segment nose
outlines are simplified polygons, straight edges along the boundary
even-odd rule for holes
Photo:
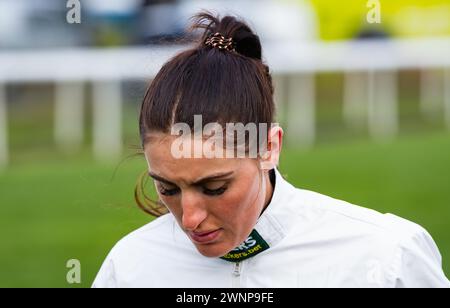
[[[181,203],[183,212],[182,215],[182,224],[184,229],[188,231],[192,231],[196,230],[201,223],[205,220],[207,216],[207,212],[200,199],[193,193],[187,192],[182,195]]]

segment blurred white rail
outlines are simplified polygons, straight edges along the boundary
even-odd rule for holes
[[[7,131],[8,124],[7,120],[6,99],[6,94],[4,85],[0,81],[0,170],[6,166],[8,162],[8,142],[7,138],[8,136]]]
[[[444,73],[444,113],[446,121],[447,127],[450,131],[450,71],[448,68]]]
[[[84,112],[84,92],[83,83],[77,82],[57,81],[55,92],[54,135],[56,141],[61,150],[68,152],[75,150],[80,146],[83,140]]]
[[[436,108],[436,102],[429,99],[436,86],[436,82],[442,82],[442,105],[447,123],[450,128],[450,37],[431,39],[324,42],[269,44],[264,44],[264,57],[276,78],[278,91],[277,98],[284,97],[288,104],[285,112],[288,116],[288,134],[291,141],[306,145],[313,144],[315,136],[315,115],[314,74],[318,72],[341,72],[345,74],[344,103],[344,116],[350,125],[359,125],[361,116],[367,116],[370,130],[374,137],[392,137],[397,130],[397,105],[396,72],[405,69],[416,69],[428,72],[437,69],[446,69],[446,79],[428,75],[422,81],[422,109],[427,112]],[[68,148],[81,142],[82,112],[83,84],[89,82],[94,83],[94,149],[98,159],[112,159],[120,154],[121,134],[120,130],[121,100],[120,81],[134,79],[148,80],[155,76],[162,64],[186,46],[172,47],[148,47],[117,49],[70,49],[27,51],[0,51],[0,164],[5,165],[8,159],[7,138],[6,94],[5,89],[8,84],[19,83],[53,82],[57,85],[56,100],[55,138],[62,147]],[[366,96],[366,107],[360,99]],[[294,124],[296,114],[300,118]],[[120,121],[114,124],[107,124],[112,121]]]
[[[450,67],[450,38],[374,41],[313,42],[305,44],[296,43],[268,44],[264,46],[265,58],[275,73],[292,74],[337,71],[337,72],[348,71],[390,70]],[[0,51],[0,81],[11,82],[71,81],[119,80],[152,77],[157,73],[163,63],[178,51],[183,50],[185,46],[177,47],[148,47],[117,49],[69,49],[21,51]]]

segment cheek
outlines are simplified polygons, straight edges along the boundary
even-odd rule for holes
[[[255,185],[255,180],[250,183],[243,184],[243,183],[236,184],[232,191],[225,193],[223,197],[217,200],[212,208],[215,209],[214,216],[226,222],[230,222],[230,224],[241,223],[242,221],[252,217],[251,214],[255,208],[255,202],[258,192],[258,184]]]
[[[167,208],[177,219],[181,217],[182,215],[182,210],[181,205],[178,198],[171,197],[167,197],[163,195],[159,195],[159,198],[160,200]]]
[[[158,192],[158,196],[159,199],[164,205],[176,218],[181,217],[182,214],[181,207],[179,204],[179,198],[175,197],[168,197],[163,195]],[[157,192],[158,188],[156,184],[154,185],[156,190]]]

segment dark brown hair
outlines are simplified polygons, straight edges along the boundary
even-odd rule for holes
[[[269,67],[262,61],[262,50],[259,37],[250,28],[245,22],[233,16],[225,16],[221,18],[208,12],[202,12],[192,17],[193,22],[190,28],[191,33],[201,31],[200,38],[196,40],[194,46],[178,54],[167,62],[160,70],[147,89],[140,112],[139,125],[142,148],[146,145],[148,133],[153,132],[170,133],[174,123],[185,123],[194,129],[194,115],[202,115],[203,126],[209,123],[218,123],[224,127],[227,123],[258,124],[267,124],[269,129],[275,117],[275,107],[273,99],[273,87]],[[143,175],[138,182],[135,193],[136,202],[143,210],[154,216],[161,216],[164,212],[162,202],[154,202],[145,196],[144,187],[146,179]],[[219,32],[224,38],[232,38],[236,52],[205,45],[206,38]]]

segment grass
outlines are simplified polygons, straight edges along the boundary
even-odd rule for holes
[[[82,261],[82,287],[89,287],[108,251],[121,237],[151,220],[134,206],[133,191],[136,178],[146,165],[142,158],[135,158],[125,161],[114,174],[115,166],[97,165],[86,155],[80,155],[75,159],[52,159],[44,152],[32,159],[14,159],[11,168],[0,174],[0,224],[2,228],[0,254],[0,287],[73,287],[66,282],[66,263],[70,258]],[[312,150],[284,149],[279,169],[298,187],[309,189],[383,212],[393,213],[421,224],[431,233],[440,248],[446,273],[450,275],[450,154],[450,135],[445,133],[429,133],[412,137],[403,137],[391,144],[376,144],[366,141],[332,143],[322,144]]]

